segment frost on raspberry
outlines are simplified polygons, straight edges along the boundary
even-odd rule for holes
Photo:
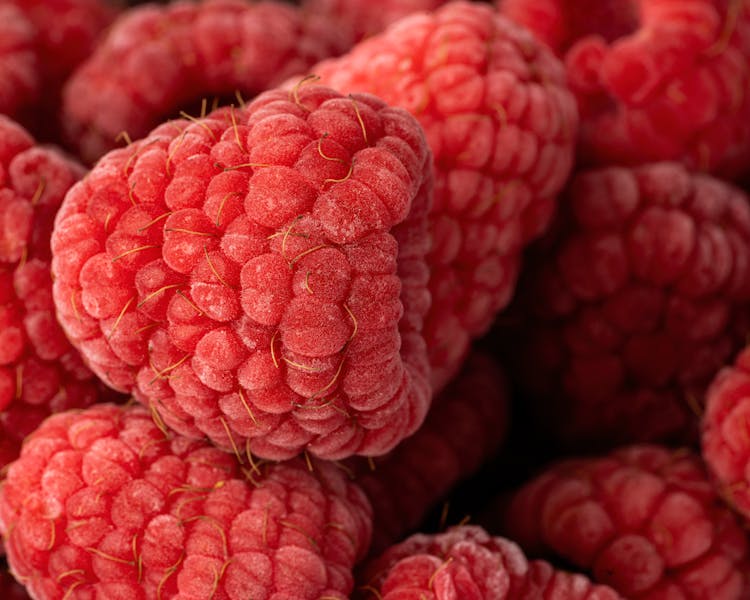
[[[499,11],[527,26],[564,58],[571,88],[577,97],[581,118],[580,156],[588,165],[637,164],[662,160],[678,160],[692,168],[728,176],[738,176],[750,167],[750,67],[750,4],[745,0],[542,0],[500,0]]]
[[[70,142],[76,146],[85,160],[92,162],[124,140],[141,138],[165,119],[175,117],[183,110],[194,112],[192,106],[204,100],[202,117],[214,101],[243,102],[294,74],[303,73],[317,61],[344,52],[348,46],[338,28],[319,14],[307,14],[288,4],[267,1],[250,3],[243,0],[215,0],[207,2],[180,1],[164,6],[152,4],[132,9],[121,17],[92,55],[72,76],[64,91],[64,121]]]
[[[508,426],[509,398],[505,377],[499,366],[489,355],[474,350],[458,377],[436,397],[424,423],[417,432],[388,454],[373,460],[356,457],[346,461],[346,467],[352,471],[354,479],[367,495],[373,507],[373,539],[370,551],[377,553],[394,543],[421,523],[430,509],[446,496],[457,483],[472,476],[481,466],[495,455],[504,441]]]
[[[264,93],[244,109],[223,108],[205,118],[167,122],[140,141],[106,155],[83,182],[71,190],[57,220],[53,241],[56,304],[63,327],[94,369],[110,386],[132,393],[183,435],[209,438],[223,448],[241,454],[245,448],[265,458],[281,459],[306,450],[324,458],[383,454],[420,426],[430,404],[429,371],[422,328],[429,301],[425,255],[430,245],[426,225],[432,181],[431,156],[420,127],[410,114],[365,94],[346,96],[320,86],[304,86],[289,93],[278,90]]]
[[[568,460],[551,466],[516,492],[506,513],[507,535],[518,541],[528,554],[558,557],[591,575],[594,581],[611,586],[625,597],[635,600],[655,600],[682,598],[725,600],[745,598],[750,591],[750,565],[747,534],[736,517],[715,492],[699,456],[688,450],[675,450],[653,445],[634,445],[621,448],[605,456]]]
[[[83,168],[54,149],[38,146],[25,130],[6,117],[0,115],[0,468],[18,456],[21,442],[49,413],[92,404],[98,397],[98,384],[95,377],[85,366],[79,354],[67,340],[55,317],[50,274],[51,259],[49,246],[54,217],[67,191],[83,175]]]
[[[543,561],[528,562],[520,548],[513,542],[504,538],[491,536],[482,528],[474,526],[458,526],[438,535],[416,534],[386,550],[380,557],[366,565],[356,599],[361,600],[397,600],[406,599],[445,600],[457,598],[464,600],[539,600],[557,598],[567,600],[617,600],[621,597],[607,586],[594,585],[584,576],[556,570]]]
[[[110,600],[140,600],[169,598],[231,600],[266,598],[314,600],[325,598],[345,600],[353,587],[352,566],[364,555],[371,531],[370,508],[363,493],[334,464],[298,458],[285,463],[256,462],[243,469],[234,457],[204,442],[165,434],[145,407],[100,404],[83,411],[55,414],[27,439],[20,458],[12,464],[0,488],[0,528],[5,537],[9,564],[16,577],[26,585],[35,599],[101,597]]]
[[[582,448],[640,441],[696,442],[704,392],[712,377],[744,344],[748,326],[750,291],[750,207],[747,196],[736,188],[707,175],[691,174],[678,163],[658,163],[635,168],[606,168],[579,172],[568,188],[554,233],[530,255],[519,291],[514,326],[497,329],[517,359],[519,380],[530,399],[542,428],[570,446]]]
[[[570,171],[577,127],[575,101],[565,84],[564,69],[560,62],[525,30],[502,17],[486,5],[454,1],[429,14],[417,14],[400,21],[381,34],[362,42],[344,57],[323,62],[312,69],[325,83],[344,91],[371,92],[415,115],[423,126],[435,157],[436,175],[435,197],[429,223],[434,245],[430,254],[432,308],[425,323],[434,389],[439,390],[457,373],[473,339],[487,332],[497,312],[506,306],[514,292],[523,247],[546,228],[555,206],[555,199]]]
[[[746,523],[750,521],[750,351],[746,348],[738,356],[732,365],[727,366],[717,373],[706,394],[706,410],[702,420],[702,455],[713,477],[718,491],[731,506],[742,515]]]

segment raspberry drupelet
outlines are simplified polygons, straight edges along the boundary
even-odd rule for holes
[[[558,194],[570,171],[577,127],[575,101],[565,84],[564,68],[559,61],[524,29],[497,14],[490,6],[454,1],[429,14],[418,14],[401,20],[381,34],[364,41],[343,57],[323,62],[311,70],[325,83],[341,90],[375,93],[391,104],[409,109],[421,122],[435,157],[436,179],[434,203],[429,222],[434,245],[430,254],[432,308],[425,327],[435,390],[439,390],[457,373],[473,339],[487,332],[497,312],[506,306],[514,293],[523,247],[546,229]]]
[[[716,372],[744,345],[750,316],[750,210],[747,196],[735,187],[707,175],[693,174],[677,163],[659,163],[633,168],[611,167],[577,173],[561,201],[562,210],[550,236],[529,255],[510,327],[497,330],[516,359],[517,374],[543,429],[570,447],[583,448],[641,441],[697,442],[703,393]]]
[[[177,598],[188,600],[238,600],[250,598],[289,600],[346,599],[353,586],[352,566],[365,554],[371,530],[370,508],[363,493],[333,464],[298,458],[286,463],[255,462],[243,468],[234,457],[206,443],[166,434],[145,407],[101,404],[82,411],[71,411],[50,417],[30,437],[0,487],[0,528],[5,537],[9,567],[37,600],[68,598],[101,598],[109,600],[139,600]]]
[[[706,408],[702,421],[702,455],[714,479],[717,490],[736,511],[742,515],[746,523],[750,523],[750,353],[747,348],[739,354],[734,363],[723,368],[714,379],[706,394]]]
[[[609,587],[592,584],[585,576],[556,570],[544,561],[528,562],[520,548],[512,541],[499,537],[493,537],[478,526],[458,526],[436,535],[416,534],[386,550],[381,556],[367,565],[355,598],[359,600],[449,600],[457,598],[463,600],[620,600],[620,596]]]
[[[581,117],[580,158],[589,165],[634,164],[666,160],[681,161],[691,168],[729,176],[739,176],[750,167],[750,39],[750,1],[740,0],[499,0],[499,11],[528,27],[555,50],[565,61],[569,83],[577,98]]]
[[[458,377],[436,397],[424,423],[417,432],[388,454],[370,461],[359,457],[348,460],[345,465],[353,471],[354,479],[367,495],[373,507],[373,538],[370,553],[378,553],[401,538],[420,524],[430,509],[447,495],[459,481],[467,479],[496,454],[504,440],[508,426],[509,396],[504,375],[495,361],[486,354],[474,351],[469,357]]]
[[[247,2],[243,0],[210,0],[204,2],[178,1],[162,6],[152,4],[131,9],[118,20],[90,58],[73,74],[64,91],[64,120],[70,142],[77,147],[84,160],[92,162],[129,138],[139,139],[165,119],[177,117],[181,110],[194,111],[196,104],[205,99],[209,107],[214,100],[242,102],[295,74],[304,72],[317,61],[344,52],[348,45],[335,25],[317,13],[304,14],[296,7],[280,2]]]
[[[594,581],[608,585],[630,600],[704,599],[719,600],[739,600],[750,595],[750,564],[747,534],[736,517],[715,492],[700,457],[688,450],[677,450],[651,445],[634,445],[618,449],[605,456],[571,459],[552,465],[514,494],[506,513],[507,535],[518,542],[527,554],[556,557],[578,569],[590,573]]]
[[[18,124],[0,114],[0,468],[18,456],[22,440],[50,413],[91,404],[99,395],[99,383],[67,340],[55,317],[50,272],[50,241],[54,217],[70,187],[83,175],[83,168],[55,149],[36,145],[32,137]]]
[[[226,450],[248,449],[264,458],[283,459],[306,450],[323,458],[384,454],[421,425],[430,404],[429,366],[421,327],[430,303],[425,255],[429,248],[427,220],[432,182],[431,155],[418,122],[406,112],[365,93],[345,96],[323,86],[303,86],[293,91],[267,91],[245,108],[223,108],[202,119],[170,121],[154,130],[148,137],[106,155],[68,195],[57,220],[52,242],[55,299],[61,323],[97,374],[116,389],[128,392],[160,414],[168,425],[186,436],[207,437]]]

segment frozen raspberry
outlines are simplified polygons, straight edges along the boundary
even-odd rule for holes
[[[38,57],[36,51],[36,29],[21,11],[11,4],[3,3],[0,7],[0,113],[19,119],[29,107],[38,101],[41,86]]]
[[[631,600],[699,599],[732,600],[747,598],[750,591],[750,565],[747,535],[736,518],[715,493],[699,457],[686,450],[672,450],[657,446],[638,445],[621,448],[604,457],[570,459],[552,466],[517,492],[511,501],[506,514],[507,533],[521,544],[527,553],[553,555],[584,571],[590,572],[594,581],[610,586]]]
[[[658,163],[635,168],[606,168],[578,173],[560,204],[564,206],[553,234],[529,257],[518,295],[518,329],[500,329],[521,366],[517,371],[544,428],[568,444],[578,447],[656,440],[696,441],[703,393],[711,378],[745,342],[750,294],[750,211],[746,194],[707,175],[692,175],[678,163]]]
[[[429,510],[439,501],[461,480],[470,477],[479,467],[496,453],[504,440],[508,419],[508,395],[503,374],[495,362],[486,355],[475,352],[468,359],[461,374],[436,398],[425,422],[419,430],[390,453],[369,463],[363,458],[354,458],[347,462],[347,467],[353,471],[355,480],[368,496],[373,507],[374,519],[372,552],[379,552],[400,539],[422,521]]]
[[[223,101],[231,97],[234,103],[250,98],[292,75],[306,71],[315,62],[344,51],[348,47],[338,29],[321,15],[301,13],[297,8],[283,3],[236,0],[210,0],[203,2],[177,1],[165,6],[151,4],[131,10],[119,19],[88,61],[77,70],[64,90],[64,119],[71,142],[76,145],[84,159],[92,162],[117,145],[119,139],[139,138],[167,118],[176,117],[181,109],[206,111],[206,104],[197,108],[202,98],[210,105],[213,98]]]
[[[70,345],[55,318],[50,271],[50,240],[54,217],[67,191],[83,173],[83,169],[54,149],[37,146],[27,132],[6,117],[0,115],[0,468],[18,456],[21,441],[50,413],[90,404],[98,397],[96,378],[84,365],[78,352]]]
[[[347,37],[351,45],[384,30],[388,26],[400,19],[413,13],[424,11],[434,11],[447,0],[382,0],[378,2],[373,2],[369,0],[302,0],[301,4],[302,10],[308,13],[324,15],[327,20],[336,24]]]
[[[702,422],[702,455],[717,484],[718,491],[731,506],[741,514],[750,523],[750,349],[746,348],[737,358],[734,365],[725,367],[716,376],[706,394],[706,409]]]
[[[529,27],[564,57],[570,85],[577,97],[581,118],[580,155],[585,162],[596,165],[637,164],[662,160],[680,160],[692,168],[734,176],[750,168],[750,68],[750,3],[743,0],[502,0],[499,4],[501,12]]]
[[[20,102],[14,111],[2,110],[6,103],[0,98],[0,110],[18,119],[41,139],[56,140],[60,138],[58,121],[63,83],[77,66],[87,58],[104,30],[116,14],[115,2],[99,0],[4,0],[0,9],[0,78],[11,90],[12,97]],[[22,27],[11,25],[17,22],[6,14],[16,8],[28,22]],[[4,52],[16,57],[6,63]]]
[[[536,561],[529,564],[520,548],[514,542],[498,537],[493,537],[477,526],[460,526],[436,535],[417,534],[390,548],[380,557],[367,566],[363,583],[358,590],[360,600],[420,600],[619,600],[619,595],[606,586],[593,586],[584,576],[556,571],[547,563]]]
[[[5,537],[9,564],[37,600],[71,597],[116,600],[141,600],[163,598],[233,600],[253,598],[315,600],[323,597],[344,600],[353,587],[352,566],[365,553],[370,534],[370,508],[362,492],[333,464],[296,459],[287,463],[251,463],[242,468],[234,457],[202,441],[167,436],[144,407],[101,404],[87,410],[54,415],[26,440],[21,457],[12,464],[0,489],[0,529]]]
[[[435,158],[436,178],[434,202],[429,224],[434,243],[430,254],[432,307],[427,319],[425,336],[429,347],[433,386],[439,390],[456,374],[472,339],[486,332],[497,312],[508,304],[514,290],[523,247],[546,228],[558,194],[570,170],[577,123],[575,101],[564,85],[564,69],[554,56],[524,30],[495,13],[490,6],[453,1],[431,14],[417,14],[400,21],[380,35],[366,40],[344,57],[324,62],[312,69],[325,83],[344,91],[370,92],[411,111],[424,127]]]
[[[161,413],[167,424],[186,436],[206,436],[226,450],[248,447],[263,458],[281,459],[306,450],[323,458],[384,454],[421,424],[430,405],[429,368],[422,328],[429,301],[425,255],[430,245],[426,226],[432,180],[430,152],[418,123],[406,112],[365,93],[346,97],[322,86],[305,86],[291,93],[278,90],[264,93],[245,109],[223,108],[197,121],[169,121],[146,138],[105,156],[82,183],[70,191],[57,220],[53,240],[54,292],[62,325],[97,373],[107,382]]]

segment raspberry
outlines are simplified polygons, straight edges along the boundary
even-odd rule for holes
[[[96,371],[110,386],[127,391],[161,414],[166,424],[187,436],[206,437],[227,450],[245,447],[264,458],[283,459],[305,450],[325,458],[383,454],[420,426],[430,403],[429,370],[421,323],[429,306],[425,254],[429,246],[426,224],[432,178],[430,152],[419,126],[409,114],[368,95],[343,96],[325,87],[308,86],[290,93],[278,90],[264,93],[244,109],[224,108],[196,121],[172,121],[154,130],[149,137],[106,155],[83,182],[70,191],[58,217],[52,243],[55,297],[62,326]]]
[[[234,457],[203,442],[167,436],[144,407],[101,404],[79,412],[70,411],[50,417],[25,443],[21,457],[12,464],[0,489],[0,522],[11,568],[35,598],[93,597],[111,600],[144,600],[148,598],[219,599],[260,598],[315,600],[324,596],[344,600],[353,586],[352,565],[365,553],[370,533],[370,508],[362,492],[334,465],[311,461],[309,470],[303,459],[277,464],[254,464],[242,469]]]
[[[361,43],[349,55],[320,64],[312,70],[326,83],[343,90],[370,92],[411,111],[422,123],[435,156],[436,180],[434,203],[429,221],[434,245],[428,260],[432,273],[429,287],[434,301],[425,326],[434,388],[439,390],[455,375],[467,353],[470,341],[486,332],[496,313],[507,305],[514,291],[523,246],[545,229],[555,204],[555,197],[567,178],[571,165],[577,121],[574,99],[565,86],[563,66],[527,32],[497,14],[490,6],[453,1],[431,14],[418,14],[399,21],[382,34]]]
[[[351,45],[364,39],[379,33],[398,20],[410,14],[422,11],[434,11],[447,0],[390,0],[373,3],[366,0],[303,0],[300,5],[305,13],[324,15],[326,19],[336,24],[346,35]]]
[[[716,483],[716,487],[725,500],[748,521],[750,521],[750,441],[749,431],[750,417],[750,375],[750,351],[746,348],[739,355],[733,365],[723,368],[716,376],[706,394],[706,409],[702,422],[702,455]]]
[[[425,422],[418,431],[387,455],[371,462],[361,458],[350,459],[346,464],[354,473],[355,480],[368,496],[373,507],[374,517],[372,552],[380,552],[419,524],[433,505],[446,496],[458,481],[468,478],[485,462],[496,453],[504,439],[508,420],[508,394],[503,374],[493,360],[486,355],[474,351],[469,357],[460,375],[435,399]]]
[[[12,85],[11,97],[18,101],[18,105],[2,112],[18,118],[36,135],[45,139],[56,140],[60,138],[58,118],[63,83],[77,66],[89,56],[102,32],[114,18],[117,11],[112,4],[103,0],[6,0],[0,11],[0,28],[9,28],[0,32],[3,37],[3,48],[12,52],[6,65],[0,50],[0,76]],[[18,21],[6,15],[15,9],[22,13],[26,23],[21,27],[10,25]],[[0,110],[4,108],[6,103],[0,100]]]
[[[750,298],[750,211],[746,194],[707,175],[692,175],[678,163],[659,163],[635,168],[606,168],[578,173],[567,191],[556,230],[528,261],[526,275],[519,288],[517,314],[524,337],[519,350],[516,334],[509,335],[512,353],[519,356],[520,380],[532,397],[539,418],[553,435],[574,446],[665,440],[692,441],[697,439],[699,404],[706,386],[719,368],[744,344],[748,318],[746,303]],[[503,335],[516,330],[512,328],[498,331]]]
[[[0,67],[0,113],[16,118],[21,117],[29,105],[37,102],[40,92],[41,85],[38,60],[35,45],[36,32],[33,26],[21,11],[11,4],[0,4],[0,11]]]
[[[498,537],[492,537],[478,526],[459,526],[437,535],[417,534],[391,548],[366,568],[365,583],[360,589],[362,599],[378,598],[384,600],[410,599],[445,600],[456,598],[467,600],[618,600],[619,596],[612,590],[604,586],[594,586],[583,576],[554,570],[550,565],[542,561],[535,561],[529,564],[519,547],[511,541]]]
[[[744,0],[543,0],[503,0],[498,4],[501,12],[529,27],[564,58],[571,88],[576,95],[581,116],[580,157],[589,165],[632,164],[666,160],[682,161],[691,168],[732,176],[738,175],[750,168],[750,96],[746,93],[750,80],[750,5]]]
[[[84,365],[77,351],[70,345],[55,318],[50,271],[50,255],[49,244],[54,216],[66,192],[83,173],[83,169],[54,149],[37,146],[26,130],[0,114],[0,468],[17,457],[22,439],[50,413],[90,404],[97,399],[98,386],[93,375]]]
[[[622,448],[602,457],[571,459],[554,465],[516,492],[506,513],[508,534],[519,542],[528,553],[551,553],[579,569],[591,572],[593,580],[610,586],[629,599],[647,600],[687,598],[721,600],[745,598],[750,591],[750,565],[747,536],[737,519],[715,493],[699,457],[687,450],[672,450],[659,446],[636,445]]]
[[[236,97],[242,103],[242,96],[251,97],[296,73],[303,72],[317,61],[345,50],[347,46],[335,26],[319,14],[303,14],[296,8],[282,3],[266,2],[249,3],[243,0],[214,0],[203,2],[178,1],[165,6],[149,5],[131,10],[119,19],[88,61],[75,72],[64,91],[64,118],[69,138],[85,159],[92,162],[117,145],[117,140],[124,131],[134,139],[142,137],[161,122],[202,99]],[[200,111],[205,115],[205,103]]]

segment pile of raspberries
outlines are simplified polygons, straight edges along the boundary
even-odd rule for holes
[[[750,600],[750,0],[159,0],[0,0],[0,599],[56,600]]]

